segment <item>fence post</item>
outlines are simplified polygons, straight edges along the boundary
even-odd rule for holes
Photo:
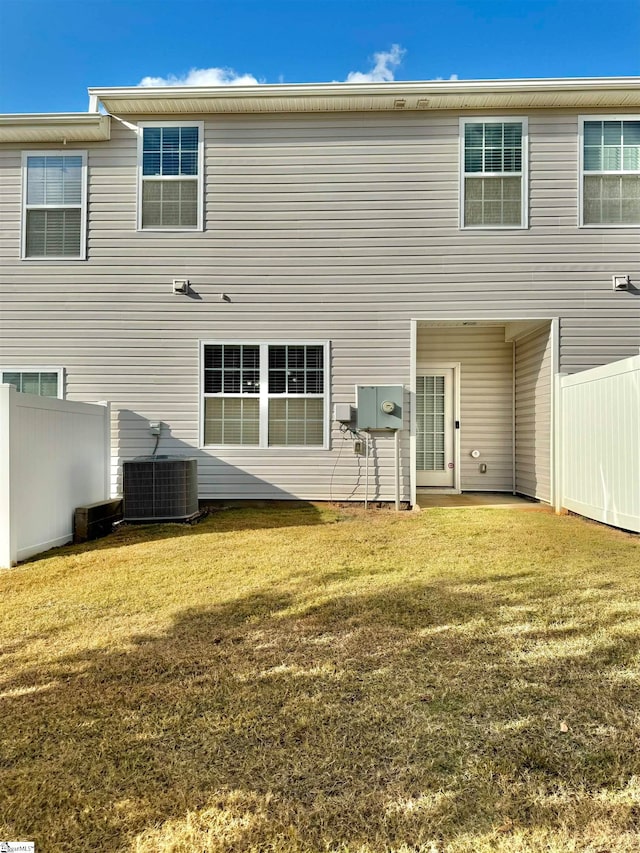
[[[99,401],[97,405],[104,406],[103,433],[104,474],[104,492],[103,496],[105,500],[111,498],[111,404],[107,401]]]
[[[1,383],[0,388],[0,568],[9,568],[17,562],[16,518],[11,503],[11,419],[16,392],[13,386]]]
[[[563,386],[562,381],[567,374],[558,372],[554,377],[554,438],[552,496],[553,505],[556,513],[561,514],[563,507],[563,491],[564,485],[563,480],[564,448],[563,444],[564,438]]]

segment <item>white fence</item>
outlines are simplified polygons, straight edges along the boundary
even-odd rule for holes
[[[557,388],[559,411],[557,506],[614,526],[640,532],[640,355],[601,367],[559,378]]]
[[[70,541],[73,533],[73,512],[76,507],[109,498],[110,426],[109,406],[80,403],[19,393],[11,385],[0,385],[0,568],[6,568],[27,557]]]

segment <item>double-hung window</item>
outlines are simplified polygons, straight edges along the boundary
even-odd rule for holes
[[[63,398],[63,372],[62,368],[42,367],[3,367],[0,372],[0,376],[2,384],[12,384],[19,392],[33,394],[48,397]]]
[[[86,152],[76,151],[65,152],[55,151],[40,152],[24,152],[23,157],[23,198],[22,257],[26,259],[84,259],[86,255]]]
[[[203,122],[178,123],[174,122],[152,123],[144,122],[139,127],[139,148],[138,229],[146,230],[194,231],[203,229]]]
[[[588,226],[640,226],[640,117],[624,117],[606,116],[602,117],[585,117],[581,119],[581,165],[582,199],[580,224]]]
[[[526,228],[528,204],[527,191],[527,120],[523,118],[469,118],[460,120],[461,140],[461,157],[460,224],[462,228]]]
[[[326,447],[328,431],[327,414],[328,383],[327,379],[328,343],[235,343],[203,343],[201,353],[203,398],[203,445],[209,446],[300,447]]]

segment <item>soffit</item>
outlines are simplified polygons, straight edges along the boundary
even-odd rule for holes
[[[417,320],[419,330],[432,327],[445,328],[463,327],[468,328],[482,328],[497,327],[504,328],[505,336],[505,341],[509,342],[523,337],[539,329],[549,327],[551,319],[523,319],[509,320],[479,319],[472,320],[458,319],[436,319],[432,320]]]
[[[0,115],[0,142],[5,143],[60,143],[101,141],[110,139],[110,117],[102,114],[74,113],[70,114],[28,114]]]

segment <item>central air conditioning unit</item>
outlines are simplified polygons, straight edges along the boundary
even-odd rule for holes
[[[123,463],[124,521],[156,523],[162,522],[189,521],[198,516],[197,460],[193,458],[161,456],[145,456]]]

